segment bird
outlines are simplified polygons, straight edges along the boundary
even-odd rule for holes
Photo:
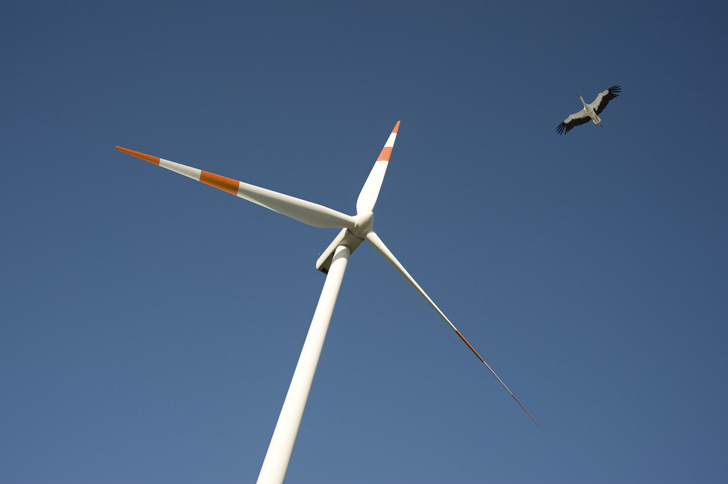
[[[582,96],[578,95],[585,108],[576,113],[572,114],[559,124],[556,130],[558,134],[565,134],[575,127],[586,123],[591,119],[594,124],[601,124],[601,120],[598,115],[602,112],[610,101],[619,96],[621,89],[617,84],[608,89],[599,93],[594,101],[590,104],[586,104]]]

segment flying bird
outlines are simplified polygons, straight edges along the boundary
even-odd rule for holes
[[[591,119],[594,124],[600,124],[601,120],[598,115],[602,112],[609,102],[618,96],[621,91],[621,86],[615,85],[608,89],[599,93],[594,101],[590,104],[586,104],[583,98],[579,95],[578,96],[584,106],[582,110],[576,113],[572,114],[557,126],[557,134],[565,134],[575,127],[586,123]]]

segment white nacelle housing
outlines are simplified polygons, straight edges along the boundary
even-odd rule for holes
[[[316,269],[327,275],[336,249],[339,245],[346,245],[352,254],[364,240],[355,236],[347,229],[343,228],[340,232],[318,259],[316,263]]]

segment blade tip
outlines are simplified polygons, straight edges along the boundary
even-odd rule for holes
[[[127,154],[131,155],[152,163],[158,165],[160,164],[160,158],[125,148],[116,145],[116,149]]]
[[[541,428],[540,424],[537,421],[523,405],[513,393],[509,391],[509,392],[513,398],[518,404],[537,426],[539,428]]]

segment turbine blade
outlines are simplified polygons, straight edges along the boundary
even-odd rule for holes
[[[400,122],[398,121],[378,157],[360,193],[356,204],[357,214],[367,213],[373,211],[387,168],[391,154],[396,138]]]
[[[353,228],[355,224],[353,217],[324,206],[225,177],[160,158],[117,146],[118,150],[219,189],[309,225],[324,228]]]
[[[495,372],[453,324],[406,270],[376,234],[372,231],[366,234],[366,239],[384,258],[430,305],[447,323],[455,332],[458,336],[488,369],[518,404],[536,424],[540,429],[540,425],[526,409]]]

